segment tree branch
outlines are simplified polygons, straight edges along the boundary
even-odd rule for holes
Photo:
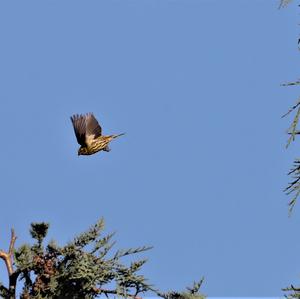
[[[9,275],[10,277],[13,273],[13,261],[14,245],[17,237],[16,237],[14,229],[11,229],[11,238],[8,252],[6,252],[2,250],[0,250],[0,258],[4,260]]]
[[[11,229],[11,237],[8,252],[6,252],[2,250],[0,250],[0,259],[4,260],[7,270],[9,278],[9,292],[11,296],[10,298],[14,298],[15,291],[16,287],[16,282],[18,274],[17,275],[14,273],[13,264],[14,247],[17,237],[16,237],[14,229]]]
[[[14,229],[12,227],[11,232],[11,238],[9,248],[9,253],[11,256],[12,261],[13,259],[14,247],[16,239],[18,238],[16,237]]]

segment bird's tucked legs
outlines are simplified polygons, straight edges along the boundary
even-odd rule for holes
[[[103,150],[107,152],[109,152],[111,150],[108,145],[103,149]]]

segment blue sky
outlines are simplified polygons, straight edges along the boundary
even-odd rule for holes
[[[28,227],[32,221],[46,221],[52,223],[48,238],[54,238],[63,244],[104,216],[108,231],[116,231],[117,248],[153,245],[154,249],[145,254],[150,259],[143,272],[155,286],[164,290],[181,289],[205,275],[203,292],[210,296],[282,296],[281,288],[300,281],[300,244],[299,240],[300,208],[298,204],[292,217],[288,219],[287,198],[282,191],[288,181],[286,174],[298,152],[296,143],[286,151],[285,146],[288,119],[279,118],[299,97],[299,89],[279,87],[281,83],[299,78],[299,54],[297,46],[299,16],[296,3],[283,10],[278,10],[278,1],[252,0],[173,0],[29,1],[1,1],[0,6],[0,96],[2,139],[0,162],[1,195],[0,247],[7,247],[10,227],[14,226],[18,235],[17,245],[29,241]],[[91,112],[100,120],[105,134],[126,132],[125,136],[113,142],[109,153],[102,153],[89,157],[78,157],[76,141],[69,117],[73,114]],[[5,276],[3,264],[0,275]]]

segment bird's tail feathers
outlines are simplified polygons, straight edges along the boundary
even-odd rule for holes
[[[119,137],[126,134],[124,133],[120,133],[122,134],[112,135],[113,138],[115,138]]]

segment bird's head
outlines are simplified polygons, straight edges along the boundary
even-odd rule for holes
[[[87,155],[88,151],[87,152],[87,148],[83,147],[80,147],[78,150],[78,156],[83,155]]]

